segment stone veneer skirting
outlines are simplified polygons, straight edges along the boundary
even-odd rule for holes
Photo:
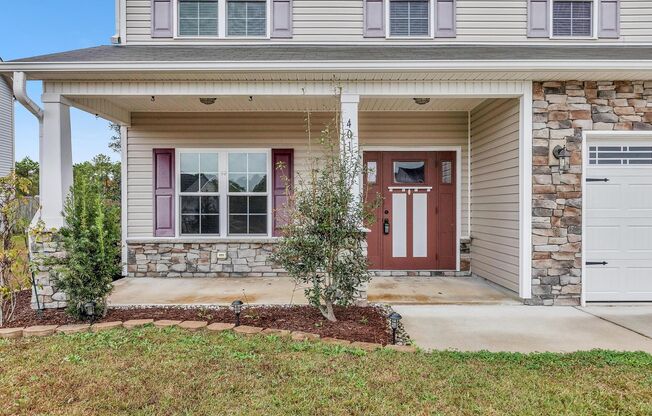
[[[270,259],[274,245],[277,240],[273,238],[262,239],[218,240],[212,242],[204,240],[178,239],[167,241],[156,239],[132,240],[127,242],[127,272],[129,277],[272,277],[287,276],[285,270],[272,263]],[[219,253],[226,253],[226,258],[219,258]]]
[[[286,271],[269,260],[274,246],[278,240],[274,238],[263,239],[217,240],[213,242],[204,240],[178,239],[167,241],[157,239],[127,240],[127,276],[132,277],[272,277],[287,276]],[[469,276],[469,241],[462,241],[461,258],[461,271],[372,271],[373,276]],[[226,258],[218,258],[218,253],[226,253]]]
[[[566,82],[534,82],[533,87],[533,253],[532,299],[530,303],[548,305],[579,305],[581,295],[582,237],[582,176],[582,132],[586,130],[652,130],[652,81],[570,81]],[[553,140],[565,140],[567,148],[571,153],[570,170],[566,173],[560,173],[557,165],[550,164],[549,151]]]
[[[43,309],[48,309],[63,308],[67,306],[67,294],[59,290],[56,285],[57,270],[58,260],[64,258],[66,255],[60,238],[57,234],[49,232],[45,232],[37,237],[30,236],[29,241],[29,248],[32,259],[36,266],[36,271],[34,276],[36,288],[32,287],[31,308],[36,309],[39,307]]]

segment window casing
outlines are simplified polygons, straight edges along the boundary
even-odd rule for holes
[[[178,165],[177,169],[178,231],[179,236],[210,236],[214,237],[241,236],[269,236],[271,220],[270,176],[270,163],[271,152],[267,149],[178,149],[177,154]]]
[[[431,5],[430,0],[389,0],[389,37],[427,37],[431,36]]]
[[[176,0],[174,4],[176,17],[175,21],[176,27],[176,36],[183,38],[265,38],[269,37],[269,0]]]
[[[551,14],[552,26],[552,37],[561,38],[572,38],[576,37],[585,38],[590,38],[595,36],[596,10],[596,4],[595,0],[553,0],[551,5],[552,9]]]

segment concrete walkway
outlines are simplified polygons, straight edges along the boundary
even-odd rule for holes
[[[644,351],[652,353],[652,339],[575,307],[539,307],[519,305],[497,305],[485,306],[469,305],[427,306],[398,305],[393,308],[402,315],[405,328],[417,345],[425,349],[472,351],[486,350],[490,351],[531,352],[569,352],[596,349],[607,349],[621,351]],[[621,322],[642,325],[650,329],[651,311],[640,310],[620,311],[612,309],[596,311],[606,316],[617,317]],[[635,316],[628,320],[623,316]],[[595,306],[590,311],[595,312]]]

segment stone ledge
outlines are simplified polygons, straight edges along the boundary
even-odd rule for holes
[[[23,337],[42,337],[57,333],[70,334],[88,331],[97,332],[124,327],[126,329],[135,329],[150,323],[159,328],[174,326],[190,331],[194,331],[204,328],[209,331],[219,332],[231,330],[242,335],[269,335],[290,336],[293,341],[315,341],[319,340],[325,344],[336,345],[360,349],[371,352],[383,348],[382,344],[365,342],[354,342],[330,337],[320,338],[319,334],[281,329],[256,327],[243,325],[236,327],[231,323],[216,322],[208,325],[206,321],[183,321],[144,319],[136,319],[123,322],[119,321],[90,324],[51,325],[35,326],[24,328],[0,328],[0,338],[17,339]],[[418,351],[414,346],[386,345],[385,348],[400,352],[412,353]]]

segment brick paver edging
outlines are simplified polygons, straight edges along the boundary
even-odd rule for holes
[[[272,328],[264,328],[242,325],[237,327],[230,323],[213,323],[209,325],[207,321],[180,321],[143,319],[98,323],[90,325],[86,324],[76,325],[56,325],[13,328],[0,328],[0,338],[9,339],[15,339],[23,337],[39,337],[48,336],[56,333],[69,334],[89,331],[94,332],[117,328],[135,329],[151,324],[158,328],[174,326],[190,331],[197,331],[201,330],[217,332],[230,330],[242,335],[249,336],[261,334],[266,335],[275,335],[289,337],[295,341],[307,341],[320,340],[320,335],[301,331],[291,331]],[[388,345],[384,347],[377,343],[353,342],[332,338],[322,338],[323,343],[360,348],[367,351],[372,351],[384,348],[396,351],[413,353],[417,351],[415,347],[409,346],[400,346]]]

